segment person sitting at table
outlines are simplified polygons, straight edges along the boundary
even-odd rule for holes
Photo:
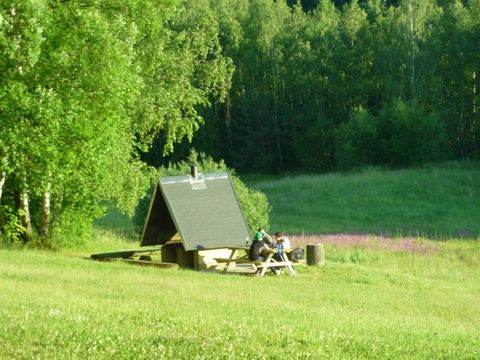
[[[273,237],[274,239],[274,246],[277,250],[277,254],[274,254],[273,259],[274,259],[279,262],[283,262],[284,260],[281,255],[283,253],[287,253],[291,251],[291,245],[289,239],[280,232],[276,232]]]
[[[264,254],[267,254],[273,250],[273,240],[271,236],[267,234],[264,229],[259,229],[257,233],[254,235],[252,243],[249,250],[249,260],[252,261],[263,261],[267,260]]]
[[[270,246],[271,248],[274,243],[273,238],[262,228],[258,229],[258,231],[264,236],[263,240]]]
[[[254,236],[253,241],[250,247],[249,252],[249,261],[256,261],[263,262],[267,260],[267,255],[275,251],[272,247],[273,243],[271,236],[267,234],[264,229],[260,229]],[[271,267],[272,273],[278,274],[278,270]],[[261,272],[257,270],[257,273]]]
[[[276,232],[274,235],[275,245],[280,246],[284,249],[285,252],[287,252],[291,250],[291,244],[289,239],[285,235],[280,232]]]

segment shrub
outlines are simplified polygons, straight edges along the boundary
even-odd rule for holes
[[[203,153],[198,153],[192,149],[187,159],[178,162],[167,166],[160,167],[158,170],[158,176],[172,176],[190,174],[190,165],[196,164],[202,172],[208,173],[213,172],[228,172],[248,225],[250,232],[253,232],[260,227],[269,228],[269,213],[271,209],[265,194],[259,191],[249,189],[236,175],[234,170],[227,167],[223,160],[216,162],[209,156]],[[152,195],[156,184],[151,185],[148,195],[141,200],[135,211],[133,219],[135,225],[140,232],[143,229]]]
[[[3,205],[0,209],[0,243],[9,244],[20,243],[22,242],[21,235],[25,230],[21,223],[20,218],[13,208],[7,205]]]
[[[427,113],[420,108],[416,102],[408,103],[401,100],[397,100],[385,106],[381,111],[378,118],[379,136],[381,144],[381,153],[385,164],[396,166],[418,165],[423,163],[442,160],[448,152],[444,150],[448,147],[446,132],[435,113]]]
[[[348,121],[340,126],[336,132],[335,136],[336,148],[336,160],[337,166],[341,169],[346,169],[359,166],[372,165],[376,162],[376,154],[378,154],[378,136],[375,118],[367,111],[361,108],[354,112]]]
[[[301,165],[301,167],[310,171],[321,170],[331,170],[334,166],[334,155],[333,157],[334,148],[332,139],[334,135],[334,125],[331,119],[322,118],[310,125],[300,125],[304,128],[295,140],[294,145],[295,156]]]
[[[407,166],[424,164],[430,162],[444,160],[449,154],[446,131],[442,125],[437,114],[425,112],[417,103],[413,102],[408,103],[401,100],[396,100],[382,107],[378,116],[374,116],[367,111],[361,108],[353,113],[348,121],[340,126],[335,133],[336,151],[335,159],[337,167],[341,169],[347,169],[360,166],[373,165]]]
[[[54,226],[51,226],[52,231],[51,238],[42,245],[55,248],[75,248],[84,244],[92,237],[92,218],[99,217],[101,213],[100,207],[98,207],[96,211],[90,208],[90,212],[69,208],[61,213],[56,220]]]

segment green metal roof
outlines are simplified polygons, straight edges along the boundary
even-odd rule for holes
[[[190,176],[161,177],[151,203],[149,213],[142,237],[141,246],[156,245],[161,245],[172,239],[178,231],[186,251],[223,247],[234,245],[244,245],[247,238],[250,240],[249,230],[237,199],[230,179],[227,173],[213,173],[202,175],[195,179]]]

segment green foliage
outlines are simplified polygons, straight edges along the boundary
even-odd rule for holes
[[[139,219],[136,218],[138,212],[143,211],[144,217],[148,210],[149,203],[146,202],[147,197],[142,197],[135,209],[133,217],[121,212],[116,206],[108,206],[103,217],[99,218],[94,221],[94,229],[107,233],[115,233],[120,237],[136,241],[139,237],[139,233],[141,233],[144,219],[141,220],[138,228],[135,224]]]
[[[445,130],[439,120],[438,116],[434,113],[424,113],[416,103],[408,104],[400,100],[397,100],[383,108],[378,119],[379,137],[377,141],[381,144],[381,152],[383,156],[383,162],[389,164],[397,166],[417,165],[429,162],[437,161],[448,157],[448,149]]]
[[[364,109],[360,109],[345,123],[340,126],[336,134],[336,156],[337,166],[342,169],[346,169],[361,166],[387,164],[393,166],[400,166],[419,165],[429,162],[433,162],[445,159],[449,156],[446,132],[436,113],[426,113],[415,103],[406,103],[398,99],[383,107],[378,116],[374,116]]]
[[[161,157],[172,152],[174,144],[184,139],[191,141],[194,134],[204,122],[198,112],[198,108],[210,106],[211,101],[222,101],[229,87],[233,69],[230,59],[222,56],[219,41],[219,28],[218,21],[209,9],[205,7],[203,2],[179,2],[179,6],[173,8],[148,1],[142,1],[137,4],[132,2],[130,20],[137,33],[135,61],[142,78],[142,83],[134,110],[135,121],[134,126],[135,134],[138,138],[137,145],[144,151],[148,150],[155,137],[159,140],[157,144]]]
[[[206,122],[193,140],[194,147],[224,160],[239,171],[279,172],[312,169],[324,172],[337,168],[343,169],[368,164],[412,166],[433,159],[454,159],[477,158],[480,151],[479,102],[478,37],[479,31],[478,2],[421,0],[415,1],[316,1],[308,13],[293,2],[252,0],[211,0],[201,2],[203,11],[217,19],[220,31],[221,54],[232,59],[235,68],[230,90],[225,96],[225,103],[201,111]],[[399,121],[398,130],[402,135],[383,139],[383,133],[378,132],[376,144],[381,156],[371,157],[372,145],[354,134],[346,135],[360,125],[358,108],[373,116],[379,131],[378,117],[382,110],[394,108],[404,113],[397,117],[389,115],[391,122]],[[401,152],[411,134],[416,142],[418,137],[424,136],[424,147],[414,146],[418,159]],[[165,161],[152,151],[150,161],[158,165]],[[374,135],[370,126],[364,130],[369,139]],[[190,145],[185,143],[179,150],[185,152]],[[419,122],[419,131],[414,130],[416,118]],[[397,105],[404,102],[406,110]],[[427,151],[430,144],[433,150]]]
[[[115,204],[125,213],[132,213],[140,196],[148,185],[151,170],[140,159],[140,151],[147,149],[156,133],[163,135],[162,153],[172,152],[173,144],[184,138],[190,139],[203,121],[197,113],[197,106],[208,106],[212,100],[222,101],[229,86],[232,68],[229,60],[221,56],[218,41],[218,24],[209,13],[196,14],[195,9],[168,1],[151,2],[140,0],[127,1],[121,4],[114,0],[75,2],[42,1],[0,2],[0,70],[2,77],[0,96],[1,137],[0,142],[0,174],[6,173],[6,181],[1,190],[2,206],[16,209],[12,214],[21,217],[19,197],[28,198],[34,232],[39,232],[43,219],[48,216],[50,238],[41,240],[61,243],[88,235],[88,229],[93,218],[99,215],[100,203],[107,201]],[[2,226],[2,239],[21,237],[26,229],[16,226],[21,220],[8,216]],[[51,210],[43,200],[45,194],[49,195]]]
[[[334,168],[334,145],[331,141],[333,129],[325,124],[332,123],[327,118],[316,122],[309,126],[307,131],[298,137],[294,143],[295,153],[299,158],[303,168],[309,171],[313,171],[330,170]]]
[[[49,245],[55,248],[74,249],[87,242],[92,236],[92,220],[95,216],[84,211],[84,209],[75,211],[74,209],[69,209],[62,212],[57,221],[58,222],[53,230],[52,238],[56,240]]]
[[[248,188],[235,174],[232,170],[226,170],[230,171],[230,176],[237,196],[244,215],[246,219],[248,227],[251,233],[256,232],[258,228],[263,228],[268,231],[270,227],[269,215],[272,207],[269,204],[267,196],[261,191]]]
[[[337,166],[341,169],[347,169],[362,166],[377,164],[376,158],[380,149],[378,142],[380,137],[378,133],[377,126],[375,119],[369,112],[361,108],[354,112],[349,120],[340,126],[336,134],[336,158]]]
[[[16,244],[21,243],[21,239],[20,234],[22,234],[25,230],[20,221],[19,216],[15,212],[15,210],[8,206],[3,206],[0,213],[0,224],[2,228],[0,235],[0,243],[7,244]]]
[[[351,248],[336,249],[336,256],[346,258],[345,262],[330,258],[324,267],[298,267],[299,278],[268,276],[258,279],[246,276],[221,275],[187,270],[173,271],[115,263],[100,263],[75,257],[36,251],[0,250],[0,343],[0,358],[30,358],[34,353],[38,358],[113,359],[149,358],[172,359],[257,359],[354,358],[359,359],[388,358],[393,359],[440,358],[465,359],[478,357],[478,314],[480,242],[442,241],[439,252],[426,256],[387,252],[378,250],[369,253]],[[354,253],[359,262],[348,260]],[[106,240],[95,243],[102,248]],[[269,306],[251,306],[260,302]]]
[[[35,8],[40,11],[29,13],[25,3],[19,6],[13,4],[3,13],[13,22],[26,16],[36,29],[34,33],[24,33],[17,38],[26,39],[17,45],[20,51],[28,51],[31,47],[28,41],[37,40],[34,61],[25,66],[18,57],[12,57],[4,64],[7,75],[2,87],[6,100],[0,110],[6,122],[2,122],[2,127],[16,129],[2,139],[0,155],[3,161],[9,164],[5,186],[12,202],[6,205],[15,206],[17,193],[28,193],[34,226],[38,227],[43,209],[41,199],[43,193],[50,193],[53,206],[50,233],[63,232],[67,229],[55,229],[65,223],[61,213],[74,212],[78,220],[92,217],[92,210],[100,199],[110,199],[117,202],[125,211],[133,208],[143,183],[142,167],[128,156],[134,146],[127,110],[133,100],[139,77],[131,67],[132,53],[128,45],[131,38],[119,40],[115,35],[124,29],[122,24],[107,19],[98,8],[83,8],[69,2],[52,8],[38,1]],[[136,183],[123,180],[125,173],[129,173]],[[129,183],[129,196],[125,195],[125,182]],[[14,34],[6,32],[6,39],[15,38]],[[73,232],[68,235],[82,236]],[[89,51],[84,51],[84,46],[88,46]],[[19,100],[12,102],[12,96]],[[22,30],[23,26],[13,27]]]
[[[266,196],[261,191],[257,191],[250,189],[239,179],[234,170],[227,167],[223,160],[217,162],[211,157],[203,153],[197,153],[193,148],[188,157],[184,160],[158,168],[158,176],[174,176],[190,174],[191,169],[191,165],[197,165],[199,172],[209,173],[218,172],[227,172],[232,182],[233,186],[249,228],[250,232],[254,232],[260,227],[267,229],[269,228],[269,214],[271,209]],[[149,195],[143,198],[136,210],[133,220],[139,232],[143,229],[154,188],[156,180],[150,190]]]

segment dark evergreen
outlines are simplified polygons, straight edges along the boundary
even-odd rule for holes
[[[205,122],[192,141],[194,146],[242,171],[271,171],[308,170],[327,171],[361,163],[394,166],[405,166],[449,158],[461,159],[478,157],[480,145],[479,92],[480,4],[479,0],[463,1],[407,0],[399,1],[367,0],[339,1],[321,0],[315,1],[211,0],[202,2],[202,6],[211,8],[219,22],[222,54],[232,60],[235,68],[230,90],[224,103],[217,102],[201,111]],[[400,147],[387,148],[380,154],[373,155],[370,144],[363,142],[367,148],[359,149],[361,160],[347,161],[344,143],[346,129],[353,129],[350,121],[361,108],[372,115],[378,129],[382,125],[385,131],[378,133],[377,142],[393,145],[381,136],[404,128],[391,121],[381,124],[381,111],[401,103],[409,110],[394,118],[408,127],[422,127],[408,132],[412,142],[420,141],[413,148],[428,148],[433,140],[436,146],[413,157]],[[186,155],[192,144],[186,141],[175,150]],[[427,136],[424,129],[438,129]],[[423,135],[419,137],[413,135],[418,129]]]

